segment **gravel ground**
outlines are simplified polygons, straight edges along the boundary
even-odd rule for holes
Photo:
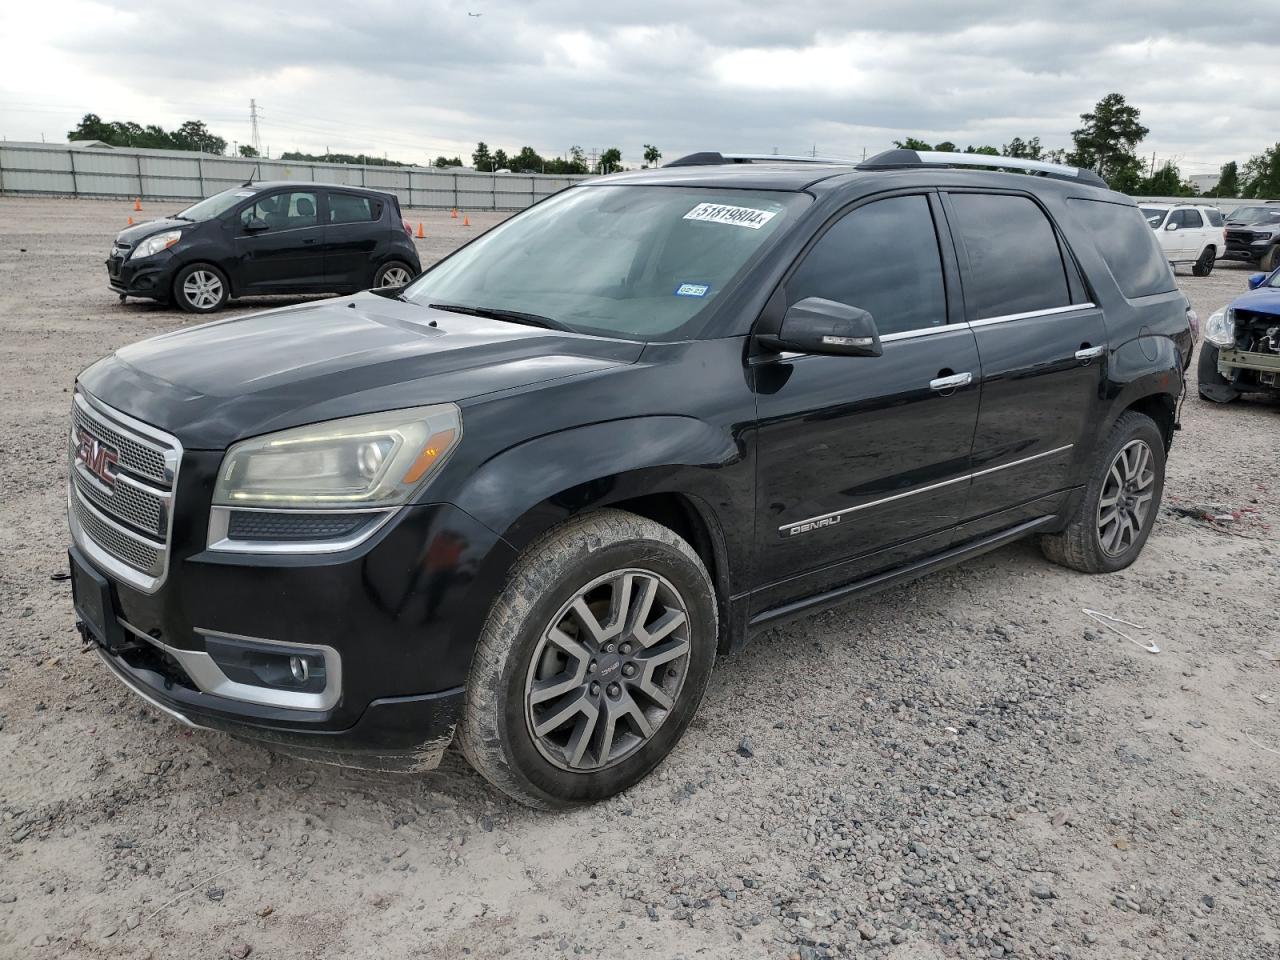
[[[403,778],[304,764],[216,734],[184,730],[130,697],[77,642],[67,584],[50,578],[65,567],[64,436],[74,373],[113,347],[192,322],[183,314],[118,300],[107,291],[102,260],[129,203],[0,199],[0,605],[7,625],[0,691],[0,957],[621,957],[1028,957],[1273,958],[1280,955],[1280,565],[1273,525],[1280,521],[1280,404],[1255,401],[1220,407],[1189,397],[1170,464],[1165,510],[1140,561],[1122,574],[1092,578],[1049,565],[1031,544],[1017,545],[897,590],[776,630],[718,666],[700,715],[670,759],[635,790],[595,808],[554,816],[509,804],[453,755],[433,774]],[[1203,318],[1244,288],[1245,269],[1222,266],[1209,278],[1178,277]],[[1162,650],[1156,656],[1083,618],[1085,606],[1141,623]],[[440,256],[470,231],[438,212],[410,211],[427,226],[424,261]],[[1234,519],[1210,523],[1171,511],[1208,505]],[[476,213],[474,231],[498,218]]]

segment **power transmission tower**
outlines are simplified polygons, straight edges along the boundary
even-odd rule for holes
[[[256,100],[251,98],[250,103],[251,135],[251,145],[256,154],[261,154],[261,148],[259,128],[258,122],[259,116]]]

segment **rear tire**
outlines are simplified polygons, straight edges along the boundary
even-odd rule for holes
[[[229,298],[229,283],[225,274],[212,264],[196,263],[182,268],[173,279],[172,298],[184,311],[197,314],[211,313],[223,307]]]
[[[486,780],[521,803],[540,808],[565,808],[598,801],[628,788],[648,774],[674,748],[696,711],[711,675],[717,644],[717,608],[711,579],[695,551],[671,530],[647,519],[617,510],[602,510],[569,520],[529,546],[517,561],[482,630],[466,690],[466,702],[456,735],[463,755]]]
[[[1194,276],[1205,277],[1211,274],[1215,264],[1216,259],[1216,255],[1214,247],[1210,246],[1203,251],[1198,259],[1193,266],[1192,271]]]
[[[403,286],[411,280],[414,274],[408,264],[400,261],[389,261],[379,267],[374,276],[373,288],[379,288],[389,286]]]
[[[1090,574],[1114,572],[1130,565],[1139,556],[1158,515],[1165,477],[1165,440],[1155,422],[1146,415],[1130,410],[1121,415],[1100,447],[1088,483],[1072,518],[1062,532],[1040,537],[1042,552],[1054,563]]]
[[[1280,244],[1273,244],[1263,255],[1260,260],[1260,270],[1267,273],[1273,272],[1280,263]]]
[[[1199,396],[1203,399],[1218,403],[1228,403],[1238,399],[1240,395],[1231,382],[1222,376],[1218,370],[1219,348],[1211,343],[1206,342],[1201,345],[1197,374]]]

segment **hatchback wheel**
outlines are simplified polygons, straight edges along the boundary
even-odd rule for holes
[[[1216,258],[1214,249],[1211,245],[1203,251],[1199,258],[1194,264],[1192,270],[1194,276],[1204,277],[1210,275],[1214,267]]]
[[[1041,537],[1042,550],[1051,561],[1087,573],[1112,572],[1129,566],[1139,555],[1150,533],[1161,504],[1165,471],[1165,448],[1163,435],[1151,417],[1129,410],[1119,418],[1100,450],[1093,472],[1075,512],[1064,531]]]
[[[229,296],[229,286],[226,276],[217,268],[209,264],[193,264],[181,269],[175,278],[173,286],[173,297],[184,311],[203,314],[218,310],[225,304]]]
[[[526,550],[488,614],[467,686],[467,703],[457,734],[464,756],[492,784],[523,803],[544,808],[566,807],[604,799],[638,782],[671,751],[691,720],[709,680],[716,650],[718,624],[713,587],[702,561],[688,544],[666,527],[629,513],[609,509],[589,514],[556,528]]]
[[[381,266],[376,273],[373,288],[405,286],[412,278],[413,274],[408,265],[398,261],[391,261]]]

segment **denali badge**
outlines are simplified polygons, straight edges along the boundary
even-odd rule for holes
[[[118,452],[81,428],[77,428],[77,442],[75,457],[98,481],[109,488],[113,488],[116,480],[115,467],[118,461]]]
[[[809,532],[838,524],[841,520],[841,516],[831,516],[825,518],[804,522],[787,528],[787,536],[793,536]]]

